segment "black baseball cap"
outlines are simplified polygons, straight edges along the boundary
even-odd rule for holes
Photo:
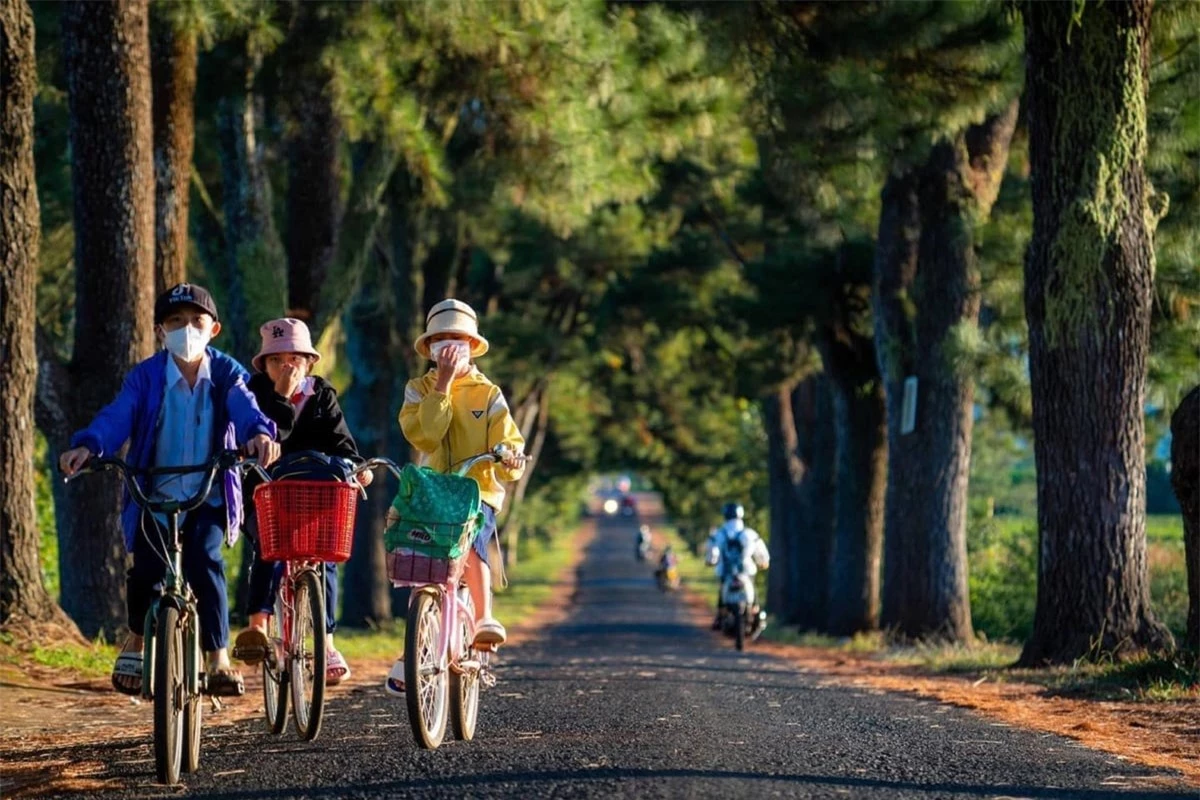
[[[200,286],[188,283],[179,283],[164,292],[156,299],[154,310],[154,324],[161,324],[177,307],[185,305],[193,306],[210,315],[215,322],[219,320],[216,304],[211,295],[207,290]]]

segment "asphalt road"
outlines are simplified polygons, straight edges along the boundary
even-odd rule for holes
[[[319,740],[306,745],[291,732],[272,738],[260,722],[206,728],[201,772],[174,790],[154,785],[149,745],[124,742],[89,749],[87,756],[101,757],[128,788],[122,792],[89,792],[87,797],[333,798],[337,797],[672,798],[812,797],[817,798],[1198,798],[1195,788],[1169,788],[1171,775],[1138,767],[1055,736],[1011,728],[936,702],[833,686],[752,649],[740,656],[729,643],[696,626],[679,598],[658,593],[649,566],[633,560],[633,528],[628,521],[603,522],[581,569],[575,614],[531,643],[505,650],[498,669],[499,685],[484,693],[477,738],[471,743],[448,742],[435,752],[419,751],[412,740],[403,704],[373,687],[335,695]]]

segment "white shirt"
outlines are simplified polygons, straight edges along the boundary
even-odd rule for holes
[[[722,561],[726,560],[727,544],[733,538],[740,539],[742,558],[741,571],[748,575],[755,575],[759,567],[768,568],[770,559],[766,544],[755,530],[747,527],[741,519],[728,520],[725,524],[713,531],[708,541],[710,563],[714,561],[718,577],[722,574]]]
[[[295,408],[296,417],[298,418],[310,398],[315,396],[315,381],[310,375],[301,380],[300,387],[297,392],[300,396],[299,402],[292,398],[288,398]]]
[[[214,416],[210,359],[206,353],[201,362],[194,388],[189,386],[172,355],[168,355],[165,377],[165,389],[156,444],[154,466],[163,467],[204,464],[212,455]],[[153,499],[171,499],[181,501],[192,497],[203,486],[204,473],[158,476]],[[214,505],[220,503],[221,492],[212,492],[207,502]]]

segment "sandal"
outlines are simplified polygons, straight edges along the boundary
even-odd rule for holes
[[[337,685],[351,676],[351,671],[346,661],[340,652],[335,649],[331,649],[327,655],[326,685]]]
[[[214,696],[242,696],[245,691],[244,683],[241,674],[230,667],[221,667],[209,672],[207,676],[207,694]]]
[[[240,632],[236,638],[232,652],[232,657],[243,662],[248,666],[257,666],[266,658],[270,643],[266,632],[258,628],[250,627]]]
[[[405,681],[404,656],[397,659],[389,673],[385,682],[385,690],[388,694],[402,698],[405,694]]]
[[[140,695],[142,690],[143,666],[143,653],[141,649],[134,651],[125,651],[120,653],[115,663],[111,678],[114,689],[123,694],[134,696]],[[136,686],[120,682],[120,678],[137,678]]]

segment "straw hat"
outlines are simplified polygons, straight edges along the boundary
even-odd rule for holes
[[[301,320],[292,318],[282,318],[268,321],[261,326],[260,331],[262,342],[260,351],[252,360],[253,367],[260,372],[264,371],[264,358],[270,354],[287,353],[299,353],[313,357],[314,363],[322,358],[312,345],[310,332],[306,324]]]
[[[426,331],[414,342],[414,348],[418,354],[425,358],[431,358],[430,349],[430,339],[439,334],[453,333],[467,337],[471,344],[470,354],[473,359],[488,353],[489,345],[486,339],[479,333],[476,313],[468,304],[452,299],[447,299],[438,303],[431,308],[426,318]]]

